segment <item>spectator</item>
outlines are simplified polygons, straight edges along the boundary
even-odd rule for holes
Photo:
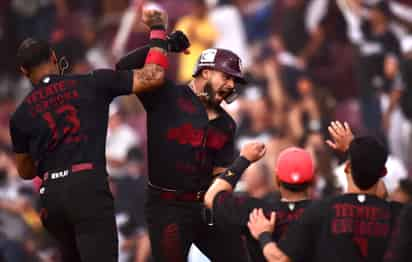
[[[182,54],[179,56],[178,75],[178,81],[183,82],[187,82],[192,79],[193,68],[195,67],[198,58],[203,50],[213,47],[217,36],[216,29],[208,17],[208,8],[205,0],[194,0],[196,4],[192,14],[183,17],[177,21],[175,29],[183,31],[188,37],[191,43],[190,54]]]
[[[139,144],[140,140],[136,133],[124,120],[123,112],[120,111],[116,103],[112,103],[110,107],[109,114],[109,118],[108,131],[106,145],[106,156],[108,168],[109,175],[118,175],[122,173],[127,159],[127,152],[134,146]]]

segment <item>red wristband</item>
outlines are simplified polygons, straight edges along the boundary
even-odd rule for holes
[[[154,50],[150,50],[146,58],[145,63],[146,64],[156,64],[166,69],[168,68],[168,60],[166,55],[160,51]]]
[[[166,36],[166,32],[165,30],[155,29],[156,30],[151,30],[150,33],[150,39],[158,39],[165,40],[167,35]]]

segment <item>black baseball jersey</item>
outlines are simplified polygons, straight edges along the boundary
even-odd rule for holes
[[[256,208],[263,208],[265,214],[269,218],[272,211],[276,211],[276,229],[273,236],[273,240],[277,242],[282,238],[287,230],[288,226],[299,218],[302,214],[304,210],[311,202],[310,200],[306,200],[295,202],[284,202],[279,200],[270,202],[255,198],[249,197],[245,195],[235,195],[226,191],[222,191],[217,194],[214,200],[212,213],[213,215],[213,221],[216,225],[225,229],[232,228],[235,230],[236,228],[241,230],[245,233],[252,262],[253,261],[266,261],[264,257],[258,242],[251,236],[247,228],[247,223],[249,220],[249,215],[252,210]]]
[[[411,253],[412,247],[412,203],[403,208],[399,218],[397,226],[391,240],[390,248],[388,250],[385,255],[385,262],[401,262],[412,261],[412,251]]]
[[[388,202],[375,196],[356,194],[347,194],[330,199],[323,200],[308,207],[298,221],[289,227],[284,239],[281,240],[278,245],[280,249],[294,261],[314,261],[318,262],[337,261],[358,261],[371,262],[382,261],[386,249],[388,244],[393,227],[401,207],[399,203]]]
[[[92,162],[98,168],[105,170],[106,161],[105,156],[105,149],[109,103],[117,96],[124,95],[132,93],[133,77],[132,71],[119,72],[110,70],[98,70],[86,75],[71,75],[66,76],[52,75],[44,77],[25,98],[10,120],[10,132],[15,153],[29,153],[38,164],[38,176],[49,170],[63,168],[75,163]]]
[[[234,121],[222,108],[218,108],[219,117],[209,121],[205,107],[189,86],[185,85],[176,85],[168,81],[164,86],[153,91],[138,95],[147,113],[148,159],[149,182],[155,185],[172,189],[194,192],[207,189],[212,181],[212,175],[213,167],[224,167],[230,164],[234,158],[234,134],[237,126]]]

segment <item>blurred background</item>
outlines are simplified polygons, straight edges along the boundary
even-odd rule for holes
[[[184,30],[191,42],[190,55],[172,54],[168,77],[180,83],[189,81],[198,55],[203,49],[214,47],[230,49],[241,56],[249,84],[239,87],[242,96],[232,104],[224,106],[238,124],[236,143],[238,148],[248,141],[257,139],[266,143],[268,149],[265,158],[247,171],[237,190],[259,198],[276,195],[272,176],[278,152],[292,145],[304,147],[312,153],[315,160],[317,179],[312,189],[314,198],[321,198],[343,192],[346,187],[342,164],[345,156],[335,154],[325,144],[328,123],[332,120],[348,121],[355,135],[373,134],[387,145],[391,153],[387,164],[388,175],[384,178],[390,199],[405,202],[412,202],[412,0],[153,0],[169,13],[169,31]],[[11,114],[31,87],[29,82],[20,76],[14,59],[19,42],[29,36],[51,41],[59,56],[66,56],[70,63],[69,73],[85,73],[98,68],[112,68],[119,57],[148,41],[148,31],[138,20],[132,21],[137,11],[130,0],[0,0],[0,261],[60,261],[54,241],[45,233],[38,216],[38,195],[39,181],[23,181],[18,177],[11,151],[8,121]],[[136,96],[118,98],[111,106],[106,154],[111,188],[115,198],[120,245],[120,261],[150,261],[150,246],[145,228],[143,206],[146,181],[145,113]],[[190,261],[203,261],[196,252],[190,255]]]

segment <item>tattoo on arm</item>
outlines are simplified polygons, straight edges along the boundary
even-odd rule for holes
[[[162,85],[164,82],[165,71],[161,66],[154,64],[146,64],[142,69],[138,70],[134,70],[133,91],[136,95],[137,94],[144,92],[153,90],[158,87]]]

